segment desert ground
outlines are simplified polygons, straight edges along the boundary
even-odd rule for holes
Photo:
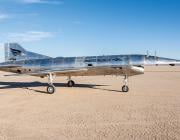
[[[121,93],[122,81],[123,77],[115,76],[74,77],[73,78],[77,85],[71,89],[66,87],[67,77],[57,77],[54,82],[57,89],[56,93],[52,95],[46,94],[47,79],[42,79],[35,77],[24,76],[14,77],[4,77],[3,75],[8,73],[0,72],[0,140],[82,140],[180,140],[180,67],[145,67],[145,74],[129,78],[130,93]]]

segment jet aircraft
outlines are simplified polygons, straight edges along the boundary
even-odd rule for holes
[[[148,65],[152,65],[156,66],[161,65],[167,65],[174,66],[180,64],[180,60],[166,58],[154,56],[146,55],[110,55],[96,56],[74,57],[60,57],[54,58],[32,52],[26,50],[17,43],[5,43],[5,62],[0,63],[0,71],[10,72],[14,73],[13,76],[24,75],[36,76],[43,78],[48,77],[48,82],[47,93],[52,94],[55,92],[55,87],[53,84],[53,79],[57,76],[67,76],[68,78],[67,87],[73,87],[76,83],[70,78],[73,76],[84,76],[107,75],[117,75],[124,76],[124,84],[122,87],[122,92],[129,92],[128,81],[128,77],[136,75],[144,74],[144,66]]]

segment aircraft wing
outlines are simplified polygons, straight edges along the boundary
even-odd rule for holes
[[[22,66],[12,65],[0,65],[0,71],[1,69],[14,68],[20,67]]]
[[[31,72],[18,74],[6,75],[4,76],[20,76],[27,75],[40,77],[44,77],[48,75],[50,73],[54,74],[58,76],[87,76],[104,75],[122,75],[122,76],[126,75],[130,76],[142,74],[144,73],[144,69],[143,67],[133,66],[124,66],[120,67],[114,66],[110,66],[106,67],[94,67],[80,68],[56,69],[43,70],[35,72]]]
[[[28,76],[26,75],[33,76],[44,77],[48,75],[50,73],[52,73],[56,75],[62,75],[60,76],[67,75],[73,75],[75,73],[80,73],[81,71],[81,73],[86,71],[89,69],[83,68],[85,69],[80,68],[82,69],[75,69],[71,68],[73,69],[61,69],[47,70],[40,71],[29,73],[30,72],[26,73],[16,74],[4,75],[7,76]]]

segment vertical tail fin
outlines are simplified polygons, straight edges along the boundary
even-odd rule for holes
[[[43,55],[27,51],[17,43],[6,43],[5,46],[5,61],[15,61],[22,60],[35,59],[39,59],[50,58],[50,57]]]
[[[20,59],[24,54],[24,53],[27,51],[18,44],[16,43],[6,43],[5,46],[5,61],[9,61],[16,60]]]

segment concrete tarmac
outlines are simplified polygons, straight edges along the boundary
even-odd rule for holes
[[[73,79],[77,84],[75,87],[71,88],[66,87],[66,77],[57,77],[54,82],[57,89],[56,93],[52,95],[46,94],[47,79],[42,79],[35,77],[24,76],[14,77],[5,77],[1,76],[8,73],[0,72],[0,140],[84,140],[180,140],[180,67],[145,67],[146,71],[144,75],[135,76],[130,78],[129,81],[130,93],[121,93],[122,77],[110,76],[78,77],[73,77]]]

